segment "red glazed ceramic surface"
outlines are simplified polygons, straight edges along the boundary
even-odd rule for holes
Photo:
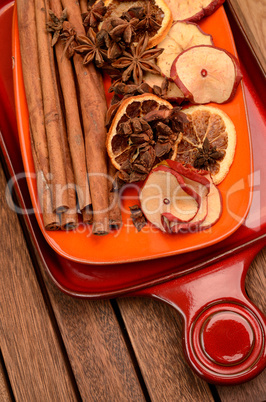
[[[165,284],[156,286],[139,292],[138,295],[150,295],[166,302],[177,309],[182,314],[184,321],[184,351],[188,362],[198,375],[209,382],[224,384],[237,384],[251,379],[266,367],[266,347],[265,343],[266,327],[266,318],[248,299],[245,293],[245,276],[248,268],[254,256],[265,242],[265,237],[262,242],[253,247],[252,251],[248,249],[237,252],[226,259],[216,263],[209,267],[202,270],[199,275],[191,274],[186,275],[171,282],[171,286]]]
[[[58,253],[71,260],[88,263],[109,264],[138,261],[174,255],[196,250],[212,245],[224,239],[233,233],[242,223],[249,210],[252,196],[252,165],[251,148],[244,97],[241,85],[239,87],[233,100],[223,105],[211,104],[227,113],[235,125],[237,134],[237,143],[234,161],[226,178],[219,186],[222,197],[223,211],[219,221],[209,229],[198,233],[166,234],[149,224],[138,233],[131,220],[129,207],[138,203],[138,190],[135,185],[133,189],[126,190],[123,196],[122,210],[123,214],[123,226],[121,230],[113,232],[106,236],[100,238],[92,235],[90,226],[79,226],[75,231],[63,232],[65,231],[49,232],[44,229],[38,202],[34,167],[31,152],[27,107],[25,97],[21,67],[17,22],[15,15],[14,22],[13,36],[14,74],[15,94],[20,145],[29,189],[32,202],[40,228],[48,244]],[[207,33],[212,34],[215,45],[236,55],[233,39],[224,9],[221,7],[211,16],[201,21],[200,26]]]

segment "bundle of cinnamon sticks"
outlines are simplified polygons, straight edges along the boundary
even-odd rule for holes
[[[44,225],[47,230],[68,229],[76,228],[80,221],[93,225],[92,232],[99,235],[108,233],[112,227],[119,228],[122,223],[118,195],[112,191],[112,178],[115,173],[107,158],[105,142],[106,138],[105,118],[107,109],[102,76],[92,63],[85,67],[81,55],[73,53],[72,60],[66,57],[66,45],[56,35],[52,36],[47,26],[51,13],[58,23],[67,28],[66,32],[73,32],[73,37],[69,37],[67,50],[70,50],[71,42],[76,35],[85,35],[81,14],[87,5],[86,0],[80,3],[70,0],[17,0],[17,10],[22,66],[25,90],[29,113],[33,160],[35,165],[39,200],[43,216]]]

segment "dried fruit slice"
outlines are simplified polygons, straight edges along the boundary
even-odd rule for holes
[[[180,104],[184,99],[184,95],[182,92],[173,81],[169,81],[169,86],[167,91],[165,95],[164,93],[164,98],[168,100],[169,101],[174,101]],[[150,73],[146,73],[145,75],[144,73],[143,81],[145,82],[151,87],[157,86],[157,87],[161,88],[163,83],[164,77],[159,75],[157,75]]]
[[[202,104],[211,102],[222,103],[227,102],[232,99],[235,94],[238,85],[242,77],[238,62],[235,57],[223,49],[211,46],[204,45],[200,45],[188,49],[181,53],[174,61],[171,68],[171,77],[186,96],[194,103]]]
[[[171,226],[175,226],[177,224],[186,223],[192,220],[197,214],[201,200],[199,196],[186,185],[182,177],[175,171],[165,166],[160,166],[157,168],[153,169],[143,187],[140,194],[141,208],[148,221],[158,227],[163,231],[171,231]]]
[[[128,160],[132,145],[135,146],[125,131],[126,127],[123,124],[135,118],[140,118],[145,116],[149,112],[157,110],[168,109],[168,110],[172,109],[172,105],[167,101],[160,98],[152,94],[145,94],[136,96],[125,99],[120,106],[113,120],[107,136],[107,150],[113,165],[119,170],[123,164]],[[152,135],[149,131],[149,127],[145,128],[143,123],[141,129],[146,137],[147,135],[146,142],[153,141]],[[174,148],[170,153],[169,158],[173,159],[176,157],[177,147],[177,143]],[[121,129],[123,126],[123,131],[121,134]]]
[[[222,213],[222,199],[220,191],[213,182],[210,174],[206,171],[198,172],[201,174],[195,174],[195,170],[191,167],[186,167],[180,163],[168,160],[167,163],[170,167],[180,173],[184,179],[185,183],[195,190],[201,196],[201,203],[198,211],[195,217],[186,225],[175,224],[177,225],[171,227],[171,232],[176,233],[180,231],[201,231],[214,225],[219,219]]]
[[[197,21],[204,17],[212,14],[218,7],[222,5],[225,0],[185,0],[187,1],[181,0],[165,0],[172,12],[174,21]]]
[[[218,188],[211,181],[210,184],[210,189],[209,193],[207,197],[207,214],[203,222],[201,222],[198,228],[198,230],[203,230],[208,228],[214,225],[219,219],[222,213],[222,197],[220,192]]]
[[[197,213],[193,219],[189,221],[187,225],[181,224],[177,224],[171,227],[171,232],[174,233],[185,230],[194,231],[198,230],[199,226],[205,221],[208,211],[208,196],[210,189],[211,183],[212,181],[208,172],[206,171],[198,171],[191,166],[185,166],[179,162],[173,161],[168,160],[167,163],[170,167],[181,175],[186,185],[191,189],[197,193],[201,200],[199,208]]]
[[[185,166],[178,162],[167,160],[153,168],[142,188],[140,194],[141,209],[147,220],[165,232],[172,233],[193,233],[197,231],[201,231],[214,225],[220,217],[222,212],[222,198],[219,190],[213,183],[210,174],[206,171],[199,172],[191,166]]]
[[[119,18],[125,13],[132,8],[141,10],[145,10],[149,5],[152,18],[155,20],[154,27],[147,30],[147,26],[145,29],[145,21],[143,22],[144,26],[141,26],[139,30],[137,26],[137,28],[140,35],[142,35],[147,31],[148,31],[150,38],[148,45],[149,49],[155,46],[163,40],[170,28],[173,20],[171,11],[167,5],[164,0],[150,0],[149,2],[145,0],[123,1],[115,0],[105,0],[104,2],[107,9],[104,19],[104,22],[110,18]],[[150,24],[151,19],[147,22]],[[138,36],[136,40],[138,43]]]
[[[233,123],[226,113],[219,109],[214,107],[202,105],[203,106],[193,106],[183,110],[190,122],[184,126],[182,139],[178,145],[176,160],[182,163],[189,164],[199,169],[207,169],[211,174],[214,184],[219,184],[226,176],[230,168],[234,158],[236,143],[236,131]]]
[[[157,64],[160,68],[163,75],[170,78],[170,73],[171,67],[173,63],[177,56],[185,50],[192,47],[200,45],[208,45],[213,46],[213,41],[212,36],[203,32],[201,28],[197,25],[193,23],[185,22],[176,22],[171,28],[167,34],[164,40],[160,43],[160,47],[164,49],[163,53],[159,56],[157,60]]]

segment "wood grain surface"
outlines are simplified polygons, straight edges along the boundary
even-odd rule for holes
[[[16,214],[7,208],[5,196],[6,181],[2,169],[0,169],[0,215],[1,229],[0,252],[0,346],[8,375],[15,398],[19,401],[43,401],[56,400],[60,401],[77,400],[75,389],[73,385],[66,360],[54,329],[35,274],[21,228]]]
[[[0,218],[3,236],[0,245],[0,258],[2,262],[0,273],[0,294],[5,295],[4,301],[1,297],[1,336],[0,343],[14,394],[20,401],[68,401],[81,399],[85,401],[141,401],[145,399],[132,361],[110,301],[91,301],[75,299],[64,294],[55,287],[48,278],[40,260],[36,258],[38,262],[36,269],[37,277],[27,251],[27,247],[16,215],[4,207],[5,203],[4,191],[6,182],[4,178],[2,169],[0,169]],[[0,378],[0,389],[3,395],[6,390],[3,374]],[[12,236],[9,235],[10,224],[12,229]],[[56,329],[59,325],[60,335]],[[44,279],[40,276],[39,268]]]
[[[243,29],[244,30],[253,50],[257,57],[258,61],[265,73],[266,71],[266,0],[229,0],[228,2],[236,14]]]
[[[11,402],[12,400],[12,399],[8,384],[8,381],[3,364],[3,362],[1,358],[0,361],[0,401],[3,402]]]
[[[214,401],[208,385],[193,374],[191,370],[185,362],[182,350],[182,326],[181,319],[173,309],[163,303],[147,298],[125,298],[118,301],[126,327],[136,354],[140,367],[152,401],[160,402],[165,401]]]
[[[81,397],[85,401],[143,401],[144,399],[141,387],[138,380],[134,366],[112,307],[110,301],[98,301],[78,300],[61,293],[44,274],[45,283],[64,343],[77,383]]]

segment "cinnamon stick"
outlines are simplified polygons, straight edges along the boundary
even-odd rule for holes
[[[92,207],[90,206],[86,207],[82,210],[82,215],[83,223],[88,224],[92,224],[93,222],[93,214]]]
[[[68,199],[68,195],[66,190],[67,181],[65,167],[65,161],[62,149],[62,138],[63,134],[59,122],[58,106],[56,100],[56,90],[52,71],[49,39],[46,28],[46,5],[44,0],[35,0],[36,25],[37,29],[37,36],[38,52],[43,99],[45,128],[46,130],[49,158],[49,164],[51,176],[51,184],[53,208],[55,212],[61,213],[69,208]]]
[[[105,117],[107,109],[102,79],[91,62],[88,66],[84,66],[82,56],[75,54],[73,58],[79,89],[81,109],[85,139],[86,158],[93,209],[93,234],[105,234],[109,232],[108,195],[107,172],[107,159],[105,143],[106,139]],[[79,5],[71,0],[62,0],[63,7],[67,9],[68,19],[78,35],[85,35],[85,31],[82,22]]]
[[[68,196],[68,201],[69,209],[61,213],[60,217],[61,225],[61,229],[66,230],[71,230],[75,229],[78,225],[77,205],[76,190],[74,175],[70,153],[69,145],[68,143],[66,129],[64,124],[62,111],[60,105],[58,106],[59,114],[59,118],[60,126],[63,132],[62,141],[62,148],[66,165],[66,173],[67,183],[66,188]],[[59,100],[57,98],[57,103]]]
[[[80,8],[81,14],[86,13],[88,9],[88,0],[80,0]]]
[[[70,153],[67,137],[66,130],[64,126],[63,118],[62,113],[59,106],[59,110],[60,125],[62,125],[63,134],[62,139],[62,148],[66,165],[66,173],[67,183],[66,188],[68,196],[68,201],[69,209],[61,213],[60,217],[61,225],[61,229],[66,230],[71,230],[75,229],[78,225],[77,205],[76,190],[74,175]]]
[[[39,160],[37,156],[33,139],[32,129],[30,129],[31,140],[33,161],[34,161],[36,175],[37,187],[38,196],[40,204],[40,209],[42,213],[43,221],[44,226],[46,230],[56,231],[56,230],[60,229],[60,220],[58,215],[52,211],[52,200],[51,191],[46,179],[41,168],[39,164]]]
[[[71,61],[66,57],[64,57],[64,43],[60,40],[55,45],[55,51],[59,76],[63,98],[65,113],[68,140],[73,168],[79,207],[82,212],[85,207],[91,207],[91,200],[88,182],[85,154],[85,150],[83,134],[80,119],[75,82],[74,74]],[[50,8],[59,19],[62,14],[62,8],[60,0],[50,0]]]
[[[66,180],[66,188],[61,190],[67,192],[68,202],[68,209],[64,211],[60,214],[61,229],[68,230],[76,228],[78,224],[78,222],[76,192],[73,169],[72,164],[66,130],[64,117],[62,110],[60,97],[59,92],[59,85],[57,78],[55,63],[54,54],[52,47],[52,36],[47,32],[49,62],[51,67],[51,73],[53,81],[54,92],[56,107],[58,114],[58,122],[60,130],[61,138],[61,144],[62,154],[65,166]],[[45,28],[49,17],[48,6],[47,0],[44,0],[45,24]]]
[[[111,228],[114,229],[119,229],[122,225],[122,220],[120,204],[119,192],[113,189],[113,182],[115,175],[117,171],[115,167],[112,164],[110,160],[108,160],[108,170],[109,180],[108,184],[109,192],[109,223]]]
[[[38,55],[37,50],[37,39],[36,24],[34,2],[33,0],[27,2],[27,4],[22,0],[17,0],[17,13],[19,32],[22,67],[23,77],[29,115],[29,121],[32,149],[32,154],[36,172],[37,188],[44,225],[45,229],[50,230],[57,230],[60,228],[59,217],[52,211],[52,197],[49,185],[49,165],[47,141],[44,122],[43,104]]]
[[[43,174],[48,184],[49,165],[48,150],[44,121],[43,104],[39,65],[37,45],[37,37],[34,0],[29,0],[26,4],[24,0],[17,0],[17,13],[19,32],[21,59],[24,85],[29,115],[29,119],[32,135],[32,140],[36,154],[36,159],[38,163],[39,169]]]

